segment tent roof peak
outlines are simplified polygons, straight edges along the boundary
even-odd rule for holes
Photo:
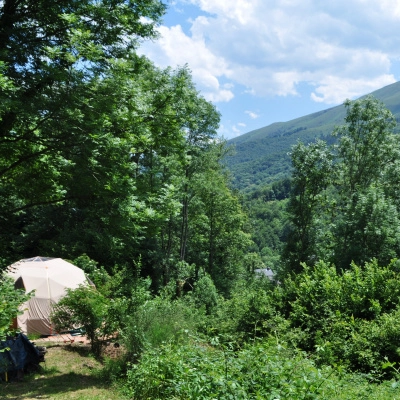
[[[48,261],[54,259],[53,257],[47,257],[35,256],[35,257],[23,259],[18,262],[43,262]]]

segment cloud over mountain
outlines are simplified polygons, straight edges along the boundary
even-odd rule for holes
[[[188,64],[199,88],[207,99],[217,102],[229,102],[242,93],[247,93],[259,97],[284,96],[306,96],[311,101],[330,105],[339,103],[348,97],[353,98],[397,81],[400,55],[400,36],[393,33],[398,30],[400,19],[400,1],[378,0],[373,2],[365,0],[337,0],[333,2],[322,2],[318,0],[197,0],[176,0],[171,6],[171,12],[181,13],[182,20],[160,27],[161,39],[153,43],[145,43],[141,50],[161,66]],[[307,93],[299,89],[305,85],[309,88]]]

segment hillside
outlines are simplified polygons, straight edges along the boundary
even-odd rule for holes
[[[240,190],[251,191],[262,185],[271,183],[288,176],[290,172],[290,159],[288,155],[292,146],[299,140],[308,143],[320,137],[326,140],[332,140],[330,135],[335,127],[342,124],[345,116],[345,107],[342,105],[331,108],[286,122],[278,122],[250,132],[228,141],[228,144],[233,145],[235,149],[235,154],[227,158],[226,162],[233,178],[233,185]],[[400,122],[400,81],[370,93],[375,97],[384,102],[395,116],[396,120]]]

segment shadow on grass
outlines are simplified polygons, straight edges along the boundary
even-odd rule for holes
[[[93,351],[90,345],[79,346],[73,345],[68,345],[63,347],[66,351],[77,354],[82,357],[93,357],[99,362],[103,365],[106,358],[122,358],[123,354],[122,348],[118,342],[114,343],[107,341],[105,341],[101,346],[100,350],[100,354],[97,355],[93,353]]]
[[[91,350],[91,346],[89,345],[82,346],[72,345],[67,345],[63,347],[66,351],[67,351],[78,354],[83,357],[87,357],[93,355],[92,351]]]
[[[9,396],[19,396],[15,398],[21,399],[33,397],[52,399],[54,395],[62,393],[69,393],[90,388],[93,389],[107,389],[107,383],[96,376],[72,372],[64,374],[53,375],[55,371],[44,371],[44,375],[34,378],[32,377],[28,378],[21,382],[13,382],[0,384],[0,398],[2,398],[1,394],[3,393]]]

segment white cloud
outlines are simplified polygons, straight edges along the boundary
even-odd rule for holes
[[[230,101],[234,96],[233,92],[229,89],[234,85],[221,85],[219,81],[219,77],[230,75],[229,67],[223,57],[213,54],[206,46],[204,39],[201,37],[189,37],[184,34],[180,25],[169,28],[162,25],[159,29],[161,36],[159,40],[155,42],[146,42],[140,49],[141,54],[145,54],[157,64],[163,67],[170,66],[182,66],[188,64],[194,79],[205,98],[213,102]]]
[[[400,0],[336,0],[330,3],[313,0],[177,0],[177,7],[183,7],[188,3],[197,6],[203,15],[191,15],[190,30],[183,31],[182,26],[160,27],[161,39],[154,43],[146,43],[142,51],[161,66],[189,64],[195,81],[205,97],[213,102],[228,102],[240,94],[239,90],[258,96],[300,96],[299,86],[304,83],[315,88],[310,96],[314,101],[329,104],[337,104],[348,98],[361,95],[395,81],[398,77],[392,67],[400,58],[400,36],[392,32],[397,32],[400,19]]]
[[[232,127],[232,131],[236,134],[242,133],[241,132],[240,128],[239,130],[235,125],[233,126]]]
[[[251,119],[256,119],[260,116],[257,113],[247,110],[246,109],[245,113],[248,114]]]
[[[317,102],[322,102],[328,104],[337,104],[342,102],[347,99],[353,99],[362,95],[368,93],[395,82],[393,75],[382,75],[373,80],[369,81],[361,79],[344,79],[333,76],[329,76],[324,79],[311,95],[312,99]]]

